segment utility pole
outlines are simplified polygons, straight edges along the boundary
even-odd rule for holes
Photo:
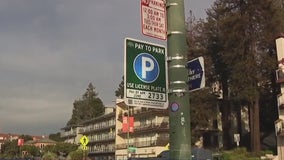
[[[188,69],[186,68],[187,56],[186,30],[185,25],[184,4],[184,0],[167,0],[166,4],[167,6],[167,24],[168,28],[167,35],[167,42],[168,62],[169,102],[169,110],[170,132],[170,160],[191,160],[191,139],[190,116],[189,96],[187,83],[188,79]]]

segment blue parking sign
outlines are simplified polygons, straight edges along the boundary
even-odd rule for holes
[[[168,94],[167,96],[168,85],[166,57],[166,47],[161,45],[151,43],[129,38],[125,38],[124,67],[124,96],[125,104],[132,106],[144,107],[149,108],[153,108],[166,109],[168,106]]]

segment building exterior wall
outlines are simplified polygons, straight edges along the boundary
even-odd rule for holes
[[[81,134],[87,136],[89,140],[89,142],[87,146],[89,155],[88,153],[89,158],[99,160],[114,160],[115,146],[115,112],[110,112],[106,114],[96,118],[89,121],[84,122],[83,125]]]
[[[61,129],[61,133],[60,134],[61,138],[63,138],[66,143],[78,144],[81,142],[79,141],[82,136],[83,135],[79,132],[82,132],[82,125],[73,125],[71,126],[67,126]]]
[[[280,85],[281,92],[278,96],[278,112],[279,116],[277,121],[275,123],[275,131],[277,138],[277,145],[278,159],[280,160],[284,160],[284,94],[283,96],[284,90],[284,38],[283,34],[281,38],[280,36],[276,41],[277,56],[279,64],[278,63],[278,68],[276,71],[276,79],[277,81]]]
[[[128,158],[126,157],[155,157],[161,152],[166,149],[166,146],[169,142],[169,125],[168,110],[154,109],[127,106],[122,100],[118,100],[116,107],[116,148],[115,155],[117,160],[123,160]],[[128,132],[122,132],[122,126],[123,122],[122,121],[123,116],[129,116],[134,117],[134,133]]]
[[[65,139],[65,142],[80,144],[79,140],[84,134],[90,140],[87,146],[88,152],[88,156],[90,159],[103,160],[112,160],[127,159],[127,146],[133,150],[130,151],[132,157],[156,157],[161,152],[166,149],[166,146],[169,141],[169,125],[168,110],[151,109],[136,107],[127,107],[122,99],[118,99],[115,108],[107,108],[108,111],[103,115],[84,122],[77,126],[69,126],[62,128],[61,137]],[[129,110],[129,115],[134,117],[134,132],[128,134],[122,132],[122,118],[125,113],[128,113]]]

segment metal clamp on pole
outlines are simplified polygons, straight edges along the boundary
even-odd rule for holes
[[[186,93],[189,91],[186,89],[169,89],[169,92],[167,93]]]
[[[187,93],[188,93],[188,90],[186,89],[169,89],[169,93],[168,91],[169,94],[173,94],[178,97],[182,97],[183,96]]]
[[[186,84],[187,86],[187,82],[183,81],[172,81],[171,80],[170,85],[177,84]]]
[[[184,59],[184,56],[177,56],[171,57],[173,56],[168,56],[167,59],[168,63],[169,62],[173,60],[180,60]]]
[[[179,4],[177,3],[166,3],[166,6],[167,8],[171,6],[177,6]]]
[[[168,67],[169,69],[176,68],[186,68],[186,66],[184,65],[172,65]]]
[[[184,32],[180,31],[168,31],[167,34],[167,36],[169,36],[173,34],[177,34],[175,35],[180,34],[184,34]]]
[[[187,88],[181,88],[183,89],[178,88],[180,89],[169,89],[169,93],[168,91],[169,94],[174,94],[179,97],[186,95],[184,94],[189,92],[188,91]],[[177,85],[182,84],[186,85],[188,84],[184,81],[171,81],[169,85],[169,86],[173,85]]]

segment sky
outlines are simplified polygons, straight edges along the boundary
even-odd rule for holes
[[[0,1],[0,43],[0,133],[7,133],[37,135],[46,135],[59,132],[66,124],[71,117],[74,101],[82,97],[89,83],[93,83],[95,89],[105,106],[113,107],[115,99],[114,93],[122,79],[123,71],[124,39],[128,37],[154,43],[166,45],[165,41],[159,40],[146,36],[141,33],[140,10],[140,0],[7,0],[5,1]],[[185,13],[187,18],[190,9],[196,17],[203,18],[206,16],[205,9],[209,8],[212,4],[214,0],[185,0]]]

